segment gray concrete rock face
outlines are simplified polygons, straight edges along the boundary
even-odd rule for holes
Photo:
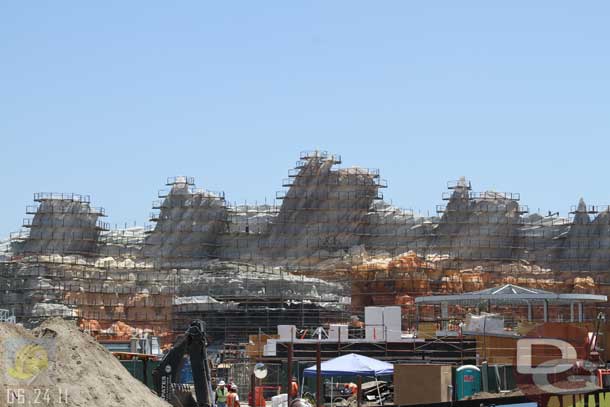
[[[163,262],[174,262],[213,258],[218,256],[218,239],[220,234],[227,230],[227,209],[223,197],[203,191],[194,190],[186,183],[179,182],[173,185],[169,193],[162,202],[155,228],[149,236],[145,239],[143,252],[144,256]]]
[[[394,257],[412,250],[421,258],[435,257],[439,267],[456,270],[497,267],[500,271],[514,264],[526,264],[530,268],[572,273],[603,272],[610,270],[610,211],[596,207],[588,207],[582,199],[567,219],[554,214],[529,214],[521,203],[519,194],[491,192],[475,193],[466,179],[451,183],[435,216],[425,216],[395,207],[382,199],[381,190],[386,186],[376,170],[360,168],[339,168],[340,157],[322,151],[303,153],[283,185],[287,188],[277,195],[277,204],[251,205],[229,205],[222,194],[196,188],[190,177],[176,177],[168,181],[169,188],[153,206],[155,226],[149,230],[138,228],[111,231],[100,221],[105,211],[91,207],[88,198],[71,194],[35,194],[38,207],[27,209],[34,216],[25,223],[27,230],[16,239],[0,242],[0,308],[16,309],[16,314],[40,316],[46,312],[70,313],[72,309],[81,309],[84,315],[106,319],[134,317],[137,321],[149,318],[161,324],[169,316],[149,314],[147,302],[159,301],[170,308],[173,296],[186,297],[209,296],[225,306],[229,303],[259,297],[281,309],[291,301],[310,301],[321,307],[350,296],[350,279],[334,273],[339,269],[346,270],[376,256]]]
[[[267,239],[263,244],[263,257],[271,260],[307,260],[317,262],[316,257],[327,257],[331,252],[346,251],[351,247],[360,244],[366,227],[368,214],[378,191],[378,185],[375,177],[379,174],[372,174],[367,170],[355,168],[340,170],[333,170],[334,161],[332,157],[314,155],[302,164],[293,180],[289,189],[282,197],[282,204],[276,218],[271,222]]]
[[[98,224],[98,220],[102,214],[86,201],[51,196],[47,197],[41,196],[38,207],[34,216],[26,225],[30,230],[27,239],[21,244],[17,245],[15,251],[19,254],[75,254],[92,256],[97,254],[99,235],[103,228]]]
[[[159,212],[152,217],[156,224],[149,234],[128,237],[126,231],[105,232],[99,225],[100,213],[92,208],[87,200],[70,197],[38,194],[39,205],[32,219],[28,221],[29,233],[25,239],[12,245],[12,253],[20,255],[52,254],[97,256],[151,261],[159,268],[197,268],[213,259],[295,268],[314,268],[330,259],[342,260],[353,247],[360,246],[369,254],[387,254],[393,256],[412,250],[422,256],[437,255],[452,258],[457,267],[470,267],[482,261],[510,262],[523,260],[562,270],[598,271],[610,268],[610,211],[592,211],[581,199],[571,219],[527,213],[520,204],[518,194],[490,192],[472,193],[468,180],[462,179],[454,183],[444,197],[448,203],[439,207],[438,216],[426,217],[394,207],[381,200],[380,188],[385,187],[377,171],[360,168],[335,168],[341,160],[336,155],[315,151],[303,154],[283,184],[288,188],[277,196],[280,204],[229,206],[222,195],[196,188],[191,177],[175,177],[169,184],[171,188],[154,207]],[[11,257],[5,250],[3,258]]]

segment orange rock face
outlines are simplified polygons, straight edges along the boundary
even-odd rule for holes
[[[64,302],[76,307],[77,316],[81,319],[81,328],[93,333],[112,328],[116,335],[130,337],[132,326],[141,329],[149,329],[157,335],[171,330],[172,312],[172,304],[171,295],[161,294],[139,294],[133,295],[125,294],[80,292],[73,291],[64,293]]]
[[[365,306],[400,305],[403,309],[403,318],[412,321],[415,315],[414,297],[441,294],[454,294],[474,291],[505,284],[511,284],[561,293],[610,294],[610,286],[597,284],[595,277],[603,278],[592,274],[577,274],[566,272],[557,272],[524,262],[513,263],[483,262],[470,268],[454,269],[446,266],[452,264],[444,259],[433,258],[429,260],[419,257],[413,252],[408,252],[393,258],[373,259],[351,267],[349,273],[352,279],[352,311],[361,313]],[[549,307],[550,318],[567,318],[565,307]],[[522,310],[517,307],[507,307],[504,311],[509,315],[517,317],[526,315],[527,309]],[[434,309],[430,307],[420,307],[420,315],[434,317]],[[461,310],[459,306],[452,306],[450,313],[459,314]]]

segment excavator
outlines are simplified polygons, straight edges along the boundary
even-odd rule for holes
[[[175,407],[213,407],[210,367],[207,355],[207,342],[205,332],[205,323],[200,320],[193,320],[184,334],[177,339],[173,346],[164,356],[160,364],[153,372],[154,387],[158,395]],[[190,385],[180,384],[180,375],[184,365],[185,356],[189,356],[196,399],[194,399]]]

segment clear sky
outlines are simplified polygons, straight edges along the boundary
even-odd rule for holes
[[[318,148],[341,154],[345,165],[378,168],[390,184],[384,195],[400,206],[433,212],[448,181],[464,175],[472,179],[474,190],[520,191],[523,205],[566,213],[581,195],[590,204],[610,204],[608,157],[610,146],[610,3],[563,1],[293,1],[175,2],[146,0],[90,2],[80,1],[0,2],[0,237],[18,229],[34,191],[78,192],[91,195],[95,205],[105,207],[111,223],[144,223],[167,176],[183,174],[194,176],[199,187],[225,191],[229,200],[255,202],[273,198],[301,150]]]

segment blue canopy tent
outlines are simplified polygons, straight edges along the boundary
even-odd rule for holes
[[[321,367],[320,371],[322,376],[345,376],[349,375],[356,376],[374,376],[376,383],[380,402],[381,396],[379,389],[377,378],[378,376],[393,375],[394,368],[393,364],[354,353],[350,353],[321,363]],[[317,376],[317,366],[314,365],[304,370],[304,376]]]
[[[350,353],[321,363],[321,376],[343,376],[350,375],[373,376],[393,375],[394,368],[392,364],[354,353]],[[304,376],[316,376],[317,371],[316,364],[304,370]]]

